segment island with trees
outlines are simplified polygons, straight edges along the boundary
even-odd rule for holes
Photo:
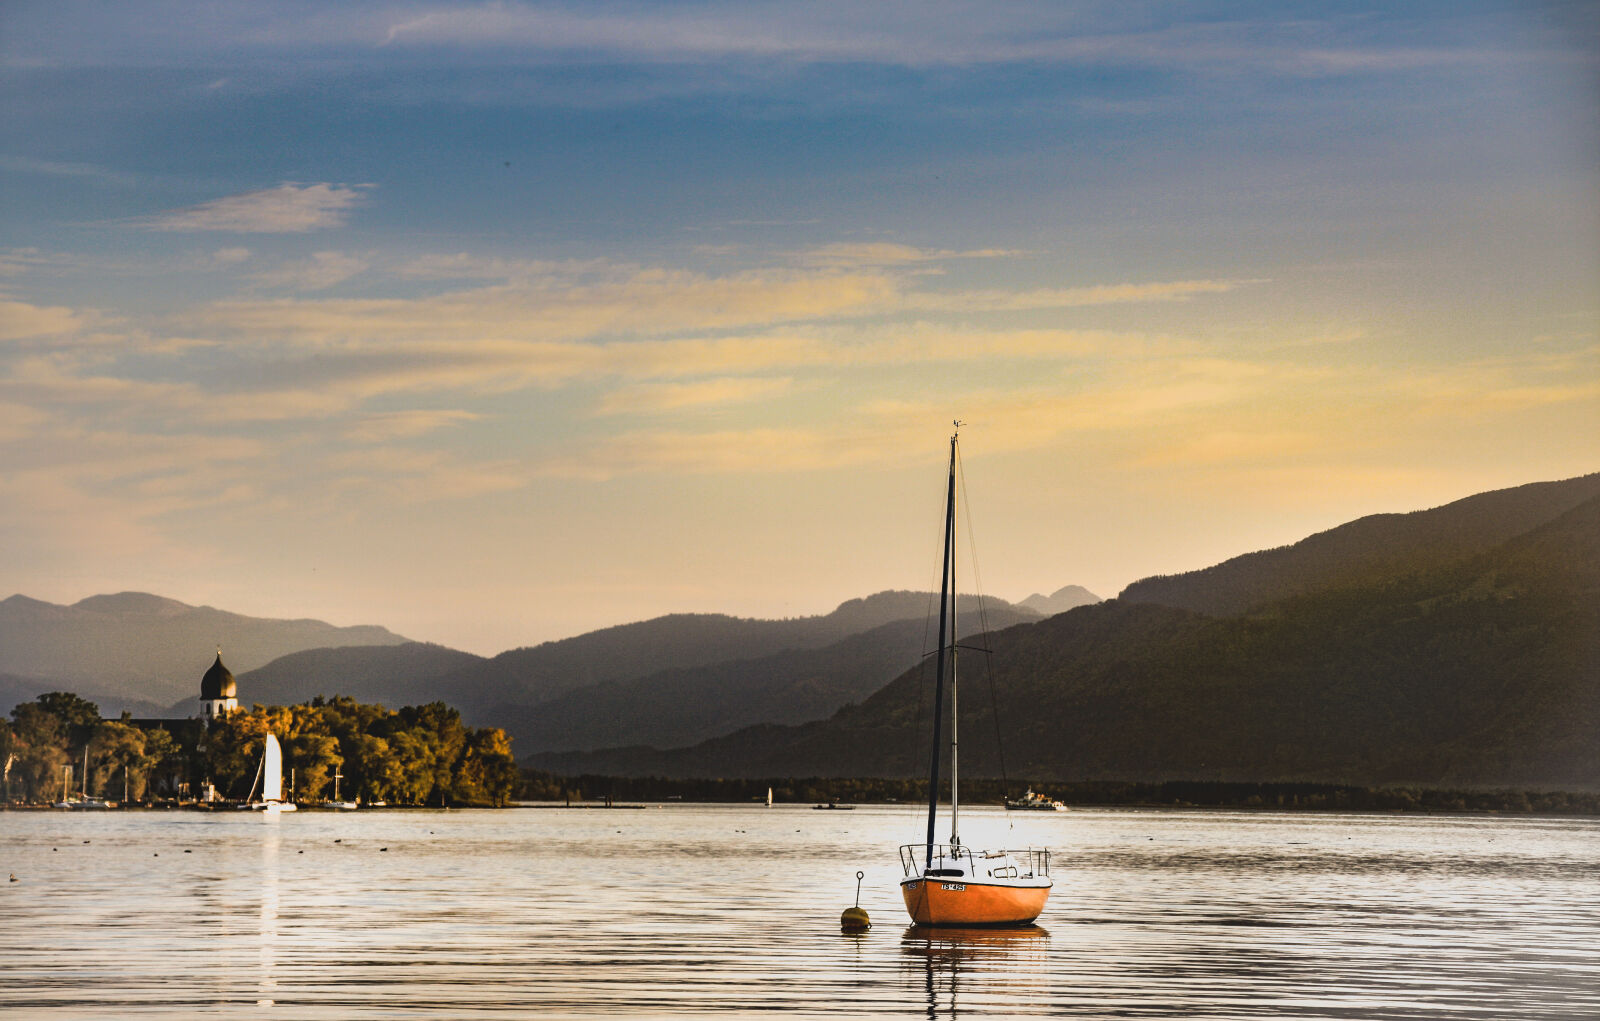
[[[337,774],[341,796],[368,804],[503,807],[515,793],[519,779],[509,739],[502,729],[466,727],[457,710],[439,701],[393,710],[344,697],[316,698],[294,706],[253,706],[210,722],[194,719],[102,719],[96,705],[72,693],[54,692],[15,706],[8,721],[0,721],[0,760],[4,765],[6,803],[51,804],[84,794],[126,804],[216,804],[248,798],[268,732],[282,743],[287,794],[297,802],[314,805],[332,798]]]

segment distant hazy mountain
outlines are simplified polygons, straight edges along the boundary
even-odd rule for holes
[[[1401,577],[1479,555],[1558,516],[1600,494],[1600,473],[1562,481],[1539,483],[1479,494],[1436,508],[1404,514],[1371,515],[1309,537],[1293,545],[1243,555],[1199,571],[1143,579],[1128,586],[1118,597],[1124,601],[1158,603],[1214,615],[1239,614],[1270,602],[1335,585],[1374,583]]]
[[[687,743],[759,722],[797,722],[820,718],[879,689],[917,659],[924,645],[928,607],[936,598],[924,593],[888,592],[846,602],[829,615],[787,620],[750,620],[717,615],[673,615],[615,627],[486,659],[427,644],[316,650],[293,654],[238,677],[241,702],[293,703],[318,695],[346,694],[392,706],[442,699],[461,709],[468,724],[504,727],[519,750],[586,748],[618,743]],[[986,618],[995,627],[1038,616],[997,600],[962,600],[969,631]]]
[[[503,706],[493,717],[514,736],[518,752],[596,748],[625,744],[645,744],[666,747],[689,744],[758,723],[799,723],[827,717],[844,705],[871,695],[916,662],[937,640],[924,618],[888,623],[818,649],[790,649],[763,657],[667,670],[639,678],[588,685],[534,706]],[[1004,605],[988,605],[984,616],[991,628],[1004,627],[1035,616]],[[975,634],[982,625],[975,612],[964,618],[963,635]]]
[[[197,694],[199,681],[221,645],[225,663],[238,675],[288,653],[327,646],[400,644],[408,640],[376,626],[338,627],[316,620],[280,620],[253,618],[141,593],[93,596],[67,607],[15,595],[0,602],[0,672],[36,681],[46,690],[111,693],[120,698],[163,705]]]
[[[31,701],[47,692],[68,690],[96,704],[104,716],[115,718],[125,710],[137,717],[158,717],[174,715],[165,707],[147,700],[129,698],[115,691],[106,691],[79,685],[66,685],[48,680],[0,674],[0,717],[6,716],[11,708],[19,703]]]
[[[658,674],[664,671],[761,658],[786,650],[819,649],[872,628],[900,620],[925,620],[938,598],[925,593],[886,591],[861,599],[849,600],[827,615],[777,620],[746,619],[714,614],[676,614],[599,630],[575,637],[507,652],[453,674],[446,680],[466,709],[497,711],[503,705],[537,706],[578,688]],[[985,599],[982,605],[991,613],[1008,612],[1032,615],[1000,600]],[[960,613],[976,618],[980,601],[964,596]]]
[[[1081,606],[1102,602],[1101,598],[1081,586],[1075,585],[1068,585],[1047,596],[1037,593],[1031,595],[1016,605],[1035,611],[1043,616],[1052,616]]]
[[[101,659],[76,662],[81,678],[27,675],[0,680],[0,695],[11,705],[52,689],[74,690],[98,702],[109,716],[126,707],[139,715],[188,715],[219,638],[197,643],[181,635],[180,625],[217,624],[225,661],[238,679],[241,703],[286,704],[341,694],[393,706],[443,700],[460,708],[469,724],[506,727],[519,748],[586,748],[619,741],[692,741],[757,722],[791,722],[822,717],[884,685],[917,658],[933,597],[926,593],[885,592],[843,603],[831,614],[785,620],[754,620],[707,614],[678,614],[611,628],[487,659],[433,645],[410,643],[382,629],[338,629],[312,621],[258,621],[149,596],[98,597],[73,607],[53,607],[17,596],[0,606],[34,647],[76,644],[104,650]],[[999,601],[965,597],[960,608],[969,627],[986,618],[999,627],[1038,615]],[[344,641],[343,647],[295,648],[255,668],[263,638],[286,639]],[[171,646],[203,651],[200,664],[170,665]],[[388,644],[355,646],[350,637],[385,637]],[[155,680],[167,670],[175,670],[176,679]]]
[[[1447,515],[1431,517],[1440,529],[1412,529],[1412,543],[1392,543],[1389,564],[1419,563],[1419,569],[1330,571],[1289,598],[1247,602],[1256,612],[1220,618],[1180,608],[1117,599],[991,635],[994,688],[1008,772],[1037,779],[1183,779],[1600,788],[1600,497],[1564,508],[1555,500],[1521,532],[1461,558],[1439,553],[1464,546],[1462,521]],[[602,752],[535,755],[530,764],[557,771],[694,776],[918,775],[926,765],[907,749],[927,747],[925,688],[914,671],[826,720],[797,727],[760,726],[682,749],[621,748]],[[994,715],[987,698],[963,696],[961,726],[963,775],[999,775]],[[1224,595],[1207,599],[1201,577],[1192,587],[1208,608],[1223,604]]]
[[[383,704],[391,709],[439,700],[454,703],[453,693],[441,682],[443,677],[484,660],[475,655],[428,643],[407,643],[402,645],[313,649],[283,656],[260,668],[236,676],[241,704],[290,705],[307,701],[317,696],[347,695],[362,702]]]

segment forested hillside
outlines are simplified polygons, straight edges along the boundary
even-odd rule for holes
[[[449,696],[440,678],[481,661],[483,657],[427,643],[409,643],[394,646],[315,649],[280,657],[267,665],[237,677],[244,704],[291,705],[320,696],[341,695],[391,706],[426,703]],[[173,707],[187,716],[194,700],[192,696]]]
[[[634,679],[591,685],[531,707],[506,706],[494,716],[515,737],[520,748],[536,750],[588,749],[635,743],[664,747],[687,745],[758,723],[799,723],[827,717],[843,705],[864,698],[883,687],[936,643],[925,618],[888,623],[819,649],[790,650],[763,657],[669,670]],[[1036,619],[1001,604],[985,610],[991,626],[1004,627],[1023,619]],[[977,613],[964,621],[963,634],[971,634],[979,627]]]
[[[1600,494],[1600,473],[1562,481],[1538,483],[1475,495],[1437,508],[1405,514],[1371,515],[1309,537],[1292,545],[1243,555],[1202,570],[1140,580],[1128,586],[1118,597],[1124,601],[1157,603],[1219,616],[1243,613],[1261,605],[1332,586],[1349,586],[1400,578],[1477,556],[1554,518]]]
[[[1339,583],[1261,606],[1250,616],[1214,617],[1179,608],[1117,599],[992,635],[993,702],[979,664],[967,666],[961,726],[963,774],[993,776],[1001,771],[993,706],[997,706],[1007,773],[1041,779],[1224,780],[1600,787],[1600,499],[1592,499],[1482,553],[1399,577]],[[930,682],[913,670],[864,702],[799,728],[760,727],[675,752],[627,749],[587,756],[533,756],[530,764],[557,772],[723,776],[906,776],[924,770]]]
[[[713,614],[676,614],[600,630],[563,640],[507,652],[449,675],[443,682],[465,711],[501,711],[503,706],[536,706],[581,688],[653,675],[665,671],[762,658],[786,650],[819,649],[858,633],[898,620],[924,620],[934,599],[926,593],[891,591],[845,602],[831,614],[782,620],[747,619]],[[983,601],[990,612],[1010,611],[1025,616],[1037,616],[996,600]],[[962,613],[976,614],[979,604],[975,598],[962,600]]]

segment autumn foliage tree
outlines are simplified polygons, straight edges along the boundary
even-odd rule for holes
[[[341,777],[341,797],[408,805],[504,805],[519,781],[507,735],[501,729],[464,727],[458,711],[440,702],[393,711],[340,696],[287,707],[257,705],[203,727],[194,721],[179,729],[180,737],[159,724],[100,719],[96,705],[69,693],[52,693],[13,708],[10,721],[0,721],[0,763],[4,763],[8,797],[34,802],[61,798],[68,767],[80,770],[87,756],[87,782],[75,772],[71,792],[138,802],[154,792],[155,777],[213,783],[222,798],[244,800],[256,785],[266,734],[276,734],[282,746],[287,797],[311,803],[331,797],[336,773]]]
[[[393,711],[340,696],[289,707],[255,706],[218,722],[206,733],[205,763],[219,792],[232,799],[248,797],[260,761],[265,733],[275,733],[283,745],[285,778],[296,800],[313,802],[331,797],[335,772],[341,775],[340,797],[407,805],[472,804],[502,805],[510,798],[518,779],[508,737],[499,728],[466,728],[457,711],[440,702]]]

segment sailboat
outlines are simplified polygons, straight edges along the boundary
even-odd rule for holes
[[[62,769],[63,773],[63,792],[60,800],[52,806],[59,809],[71,809],[75,807],[75,802],[70,798],[69,789],[71,770],[71,765],[63,765]]]
[[[923,843],[904,845],[899,849],[904,875],[900,889],[912,922],[925,925],[969,926],[1020,925],[1032,922],[1043,910],[1053,884],[1049,874],[1050,853],[1045,849],[979,851],[962,845],[959,834],[957,711],[956,530],[957,509],[958,441],[960,422],[956,422],[950,445],[941,588],[926,839]],[[951,827],[949,844],[936,843],[941,752],[940,739],[947,677],[950,691]]]
[[[265,744],[262,761],[258,769],[257,780],[260,784],[262,796],[260,801],[253,800],[257,784],[252,785],[251,796],[240,808],[246,810],[264,811],[270,814],[297,811],[297,805],[291,801],[284,801],[282,797],[282,755],[280,743],[273,733],[265,734]]]
[[[82,785],[79,798],[72,800],[67,792],[71,766],[64,767],[62,800],[54,804],[54,807],[75,810],[107,810],[112,807],[112,803],[100,798],[90,798],[87,793],[88,763],[88,747],[86,743],[84,750]]]
[[[340,799],[339,790],[339,785],[343,775],[336,770],[334,777],[334,792],[333,799],[327,803],[327,807],[340,810],[355,810],[360,807],[358,801],[345,801]]]

